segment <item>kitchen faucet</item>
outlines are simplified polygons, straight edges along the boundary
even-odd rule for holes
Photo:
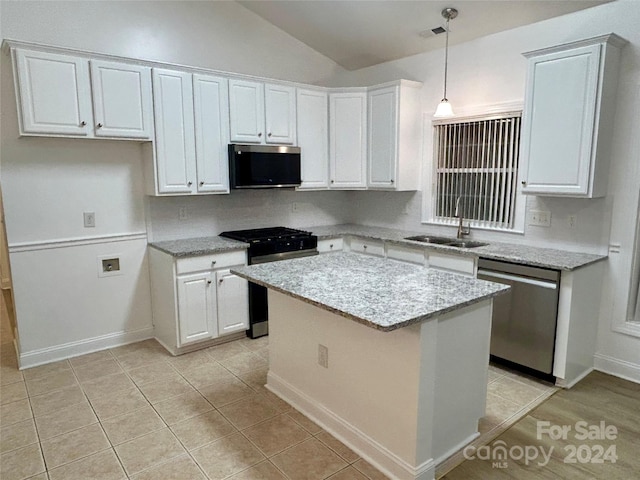
[[[457,216],[459,219],[457,234],[457,239],[461,239],[465,236],[470,235],[471,232],[469,223],[466,228],[463,225],[463,216],[460,208],[460,204],[461,196],[459,196],[456,201],[455,216]]]

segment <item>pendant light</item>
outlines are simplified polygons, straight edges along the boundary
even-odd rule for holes
[[[446,35],[445,56],[444,79],[444,92],[443,97],[436,110],[434,117],[437,118],[441,118],[450,117],[454,115],[452,107],[447,98],[447,84],[448,62],[449,27],[449,21],[457,17],[458,11],[454,8],[445,8],[441,13],[446,20]]]

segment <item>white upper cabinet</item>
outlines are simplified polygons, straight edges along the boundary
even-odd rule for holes
[[[265,107],[266,143],[275,144],[295,144],[295,140],[296,126],[295,122],[296,114],[296,95],[294,87],[270,84],[265,84]]]
[[[402,81],[390,86],[374,87],[368,91],[368,173],[367,186],[372,189],[413,190],[419,189],[420,167],[420,112],[419,83]]]
[[[19,49],[14,49],[14,59],[16,64],[19,111],[21,135],[97,137],[150,140],[153,133],[151,79],[149,68],[131,64],[108,62],[67,55]]]
[[[329,97],[330,103],[330,187],[338,189],[353,189],[366,188],[367,137],[366,133],[367,117],[367,94],[365,90],[336,93],[330,93]]]
[[[151,69],[147,67],[94,60],[90,60],[90,67],[93,90],[93,103],[95,136],[104,137],[115,137],[149,139],[153,136],[151,80]]]
[[[229,79],[229,107],[231,141],[236,143],[279,144],[295,144],[295,89],[287,86],[235,79]]]
[[[18,49],[13,51],[16,66],[20,124],[22,134],[43,134],[85,136],[90,136],[93,131],[92,124],[91,96],[88,63],[86,59],[64,55]]]
[[[263,143],[265,127],[264,126],[264,84],[256,82],[234,79],[229,79],[229,86],[230,121],[231,141],[241,143]]]
[[[153,68],[154,110],[156,129],[155,153],[147,156],[155,159],[154,168],[147,168],[150,183],[149,193],[154,195],[171,194],[188,194],[229,193],[228,174],[228,155],[227,151],[229,140],[228,105],[228,88],[226,78]]]
[[[175,71],[159,69],[153,69],[154,109],[156,128],[156,168],[159,193],[176,193],[189,194],[195,191],[196,176],[194,111],[192,81],[191,74]]]
[[[197,191],[202,193],[217,192],[229,192],[228,160],[229,127],[228,114],[228,94],[227,79],[207,75],[193,74],[193,85],[195,121],[196,156],[197,177],[198,181]]]
[[[301,149],[301,171],[302,183],[299,189],[326,189],[329,185],[329,150],[328,145],[329,141],[328,128],[328,94],[324,91],[298,89],[296,102],[297,108],[297,135],[298,145]]]
[[[524,54],[528,59],[528,71],[522,132],[521,163],[521,175],[522,191],[527,194],[591,198],[605,196],[608,182],[609,156],[612,133],[620,47],[626,42],[612,34],[601,37]]]

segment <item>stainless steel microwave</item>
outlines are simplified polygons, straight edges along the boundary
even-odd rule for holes
[[[229,159],[230,185],[232,189],[273,188],[293,187],[301,185],[301,151],[300,147],[229,144]]]

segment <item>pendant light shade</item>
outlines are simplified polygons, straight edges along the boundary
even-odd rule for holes
[[[452,117],[454,114],[452,107],[447,98],[447,85],[448,63],[448,54],[449,32],[449,21],[457,17],[458,11],[454,8],[445,8],[441,13],[446,20],[446,33],[445,56],[444,79],[444,90],[443,97],[435,112],[434,117],[438,118]]]

